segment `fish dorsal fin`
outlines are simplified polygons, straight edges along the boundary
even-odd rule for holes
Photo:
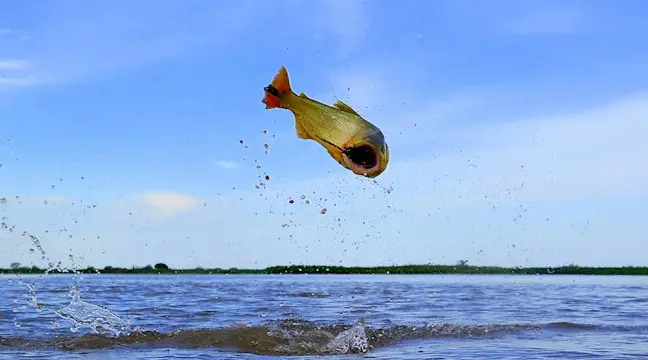
[[[357,112],[348,105],[341,101],[342,100],[338,100],[332,105],[342,111],[343,111],[360,116]]]

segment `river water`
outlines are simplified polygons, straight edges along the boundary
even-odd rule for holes
[[[648,357],[648,277],[560,276],[416,275],[117,275],[92,274],[80,276],[58,275],[28,276],[0,275],[0,358],[5,359],[285,359],[352,358],[363,352],[365,358],[382,359],[636,359]]]

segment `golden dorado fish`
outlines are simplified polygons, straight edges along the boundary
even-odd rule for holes
[[[337,162],[357,175],[373,178],[381,174],[386,168],[389,161],[389,149],[381,130],[366,120],[348,105],[339,100],[330,106],[309,98],[303,93],[297,94],[292,91],[288,74],[286,68],[282,66],[270,85],[264,87],[265,95],[262,102],[266,105],[266,109],[280,108],[289,110],[294,114],[296,131],[298,137],[302,139],[311,139],[322,145]]]

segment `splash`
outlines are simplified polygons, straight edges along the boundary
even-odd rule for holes
[[[322,348],[322,352],[326,353],[337,354],[360,353],[365,353],[369,351],[370,347],[365,327],[365,322],[363,318],[360,318],[356,324],[349,329],[345,330],[340,333],[326,345]]]
[[[36,283],[32,281],[31,283],[25,281],[22,275],[18,274],[19,283],[27,287],[29,291],[29,297],[27,304],[39,312],[46,311],[50,311],[56,314],[62,318],[72,323],[70,330],[75,332],[82,328],[86,328],[97,334],[118,336],[130,332],[132,327],[130,322],[122,319],[105,307],[92,304],[81,299],[79,291],[73,286],[70,292],[71,302],[66,306],[59,309],[54,309],[39,303],[36,292]],[[14,301],[14,311],[17,311],[17,298]]]
[[[111,334],[118,336],[123,333],[128,333],[131,329],[131,322],[123,320],[107,308],[89,303],[81,299],[78,291],[74,288],[70,294],[72,299],[68,305],[62,308],[52,311],[61,317],[73,323],[71,330],[75,333],[80,327],[92,330],[96,334]]]
[[[26,230],[21,233],[22,237],[28,238],[31,243],[30,254],[38,251],[41,260],[48,264],[43,274],[39,274],[34,280],[28,282],[20,272],[14,273],[18,279],[17,283],[27,288],[27,305],[39,312],[46,310],[50,311],[67,320],[72,322],[71,330],[75,332],[80,328],[87,328],[98,334],[112,334],[118,336],[130,329],[130,323],[118,317],[108,309],[81,300],[77,289],[82,279],[82,274],[78,269],[82,268],[82,258],[77,259],[71,252],[69,256],[71,267],[63,266],[61,261],[55,262],[51,260],[44,248],[40,238]],[[70,287],[71,301],[66,307],[59,309],[53,309],[39,303],[36,288],[36,280],[55,271],[61,273],[72,273],[74,282]],[[8,217],[3,216],[0,224],[0,228],[13,233],[17,226],[10,223]],[[97,205],[87,205],[83,210],[84,215],[88,210],[95,208]],[[14,312],[18,310],[18,298],[13,301]],[[6,198],[1,198],[0,203],[5,206],[8,202]],[[18,195],[15,199],[20,203]],[[66,227],[60,231],[67,231]],[[21,325],[16,323],[17,328]],[[79,222],[74,218],[75,223]]]

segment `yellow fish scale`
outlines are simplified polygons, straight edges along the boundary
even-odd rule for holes
[[[320,138],[328,141],[339,147],[344,147],[353,137],[360,130],[374,127],[370,123],[355,114],[326,105],[311,99],[302,94],[301,95],[290,98],[289,109],[294,113],[298,129],[300,125],[309,137],[319,142]]]

